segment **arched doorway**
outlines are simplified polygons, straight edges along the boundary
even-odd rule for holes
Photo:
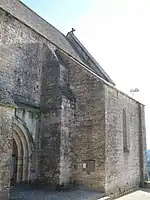
[[[31,163],[31,159],[30,161],[32,150],[33,142],[31,136],[27,132],[25,128],[17,119],[13,125],[13,145],[11,163],[11,182],[12,184],[17,183],[28,182],[30,177],[29,178],[29,174]]]

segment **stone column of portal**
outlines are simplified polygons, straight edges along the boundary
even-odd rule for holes
[[[21,183],[22,179],[23,165],[23,158],[22,157],[18,157],[17,160],[17,183]]]
[[[23,157],[23,174],[22,181],[25,182],[28,180],[28,157],[24,156],[26,157]]]
[[[28,164],[28,181],[34,181],[35,177],[34,178],[35,173],[35,169],[34,164],[35,161],[32,159],[34,159],[34,155],[30,156],[29,155]],[[33,170],[34,170],[34,171],[33,172]]]

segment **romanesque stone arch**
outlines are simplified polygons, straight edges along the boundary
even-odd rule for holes
[[[29,173],[31,165],[31,158],[32,154],[34,151],[34,144],[32,136],[21,120],[17,119],[15,119],[13,123],[13,152],[14,154],[12,158],[12,167],[13,169],[12,175],[14,180],[15,178],[14,182],[18,183],[25,182],[29,181],[30,177],[29,178]]]

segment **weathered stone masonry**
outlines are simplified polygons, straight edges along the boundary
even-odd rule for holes
[[[62,55],[61,57],[69,66],[70,86],[76,97],[77,102],[75,112],[75,121],[73,139],[73,154],[72,161],[75,165],[73,169],[73,178],[78,184],[86,186],[86,187],[98,189],[114,196],[118,196],[119,194],[123,194],[132,189],[138,187],[140,182],[146,178],[147,171],[145,163],[146,155],[145,157],[146,142],[145,138],[140,139],[140,131],[142,131],[141,136],[145,137],[144,114],[143,112],[144,106],[133,100],[124,94],[108,84],[104,84],[102,80],[93,75],[86,69],[82,68],[75,62],[69,60],[66,55]],[[128,144],[128,152],[124,152],[123,147],[123,109],[126,113]],[[95,171],[90,173],[83,170],[83,161],[95,160]],[[139,160],[139,154],[143,153],[143,160]],[[138,116],[141,108],[141,112],[142,119]],[[139,126],[141,123],[142,129],[140,130]],[[143,169],[139,166],[143,163]],[[141,147],[141,140],[144,144]],[[145,178],[140,178],[141,175]]]
[[[12,151],[12,122],[14,113],[14,109],[13,108],[9,108],[2,106],[0,106],[0,199],[3,200],[7,199],[10,185],[10,158]]]
[[[70,87],[72,91],[76,98],[76,104],[74,113],[75,117],[74,120],[74,124],[71,130],[72,138],[72,147],[71,145],[72,153],[72,179],[76,184],[86,188],[90,188],[97,189],[104,191],[105,167],[104,168],[105,152],[105,137],[104,133],[105,125],[105,113],[104,109],[105,105],[104,98],[104,86],[100,80],[82,68],[78,65],[74,63],[68,63],[66,59],[62,55],[58,58],[61,59],[68,64],[69,75],[70,79]],[[94,160],[95,170],[91,172],[83,169],[83,163],[89,162]],[[60,56],[59,52],[57,55]]]
[[[140,171],[139,154],[139,136],[140,132],[139,127],[139,104],[136,102],[130,99],[126,96],[113,89],[106,86],[105,90],[106,92],[105,109],[106,107],[106,178],[106,191],[108,191],[114,195],[114,190],[116,197],[119,193],[123,193],[131,188],[135,188],[139,186]],[[122,118],[123,108],[126,113],[127,123],[128,145],[128,151],[124,152],[123,149],[123,122]],[[144,147],[142,151],[143,153],[146,147]],[[140,123],[144,123],[141,120]]]
[[[139,186],[143,181],[146,176],[146,156],[145,154],[146,144],[144,114],[144,106],[116,89],[113,82],[103,69],[99,65],[74,35],[73,33],[68,33],[66,37],[19,1],[15,0],[1,0],[0,3],[0,142],[0,195],[2,200],[6,200],[9,195],[9,187],[12,181],[19,183],[24,182],[38,182],[47,186],[51,189],[59,187],[68,187],[70,184],[76,187],[92,189],[101,191],[113,196],[118,196],[127,192]],[[125,152],[123,145],[123,127],[125,127],[127,135],[127,148]],[[123,123],[123,109],[126,114],[126,127]],[[14,164],[10,159],[13,153]],[[13,166],[13,174],[11,166]]]

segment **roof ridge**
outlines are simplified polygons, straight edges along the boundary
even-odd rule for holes
[[[73,48],[75,48],[76,48],[77,52],[78,51],[77,47],[75,47],[75,43],[74,45],[73,42],[73,41],[79,46],[82,50],[88,57],[89,58],[90,58],[94,65],[101,73],[108,81],[114,85],[115,85],[115,84],[111,78],[110,77],[101,66],[91,54],[80,41],[74,34],[72,30],[71,32],[68,32],[66,36],[69,42],[72,44]],[[71,40],[72,40],[73,40],[72,42]]]
[[[11,15],[23,24],[29,27],[36,32],[48,40],[48,41],[56,46],[58,46],[65,51],[71,54],[72,56],[78,58],[76,59],[80,59],[79,57],[69,42],[64,34],[39,15],[25,4],[19,0],[0,0],[0,8]]]

